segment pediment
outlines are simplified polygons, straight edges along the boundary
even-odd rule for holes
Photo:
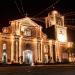
[[[28,17],[25,18],[23,18],[16,21],[20,21],[18,22],[22,25],[29,26],[35,26],[39,27],[41,25],[39,25]]]

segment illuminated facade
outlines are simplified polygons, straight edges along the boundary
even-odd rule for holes
[[[62,47],[68,47],[68,43],[69,43],[71,42],[67,42],[67,27],[64,26],[64,17],[59,14],[58,12],[54,11],[53,12],[48,14],[48,15],[45,19],[45,24],[46,28],[48,28],[54,26],[55,32],[55,38],[57,39],[51,39],[49,38],[48,40],[46,33],[45,33],[42,31],[43,27],[30,19],[31,18],[27,17],[21,19],[10,21],[10,25],[9,27],[5,27],[1,30],[4,32],[0,33],[0,62],[7,63],[18,63],[23,64],[23,63],[27,64],[44,63],[54,63],[60,61],[58,62],[62,62],[64,58],[65,59],[69,59],[68,58],[67,54],[64,54],[62,49],[64,48]]]

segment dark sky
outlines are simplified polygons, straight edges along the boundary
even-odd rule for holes
[[[39,15],[37,14],[39,13],[45,9],[50,6],[54,3],[56,2],[56,0],[0,0],[0,28],[5,27],[3,26],[8,26],[8,22],[11,20],[18,19],[19,18],[23,18],[24,16],[25,13],[26,14],[27,11],[28,15],[29,16],[33,17],[34,16],[39,17],[40,16],[47,15],[48,12],[54,9],[52,8],[52,7],[43,13]],[[61,14],[67,14],[65,13],[75,12],[75,4],[74,0],[57,0],[57,2],[54,6],[55,8],[53,8],[57,10],[60,11]],[[22,13],[22,15],[18,10],[16,5],[17,2],[18,7],[20,10],[22,12],[21,2],[24,10],[24,14]],[[75,19],[75,15],[73,16],[66,16],[68,15],[64,16],[67,17]],[[16,3],[14,2],[16,1]]]

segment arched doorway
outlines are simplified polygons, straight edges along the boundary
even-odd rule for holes
[[[24,50],[23,53],[23,63],[32,65],[33,61],[33,57],[32,52],[31,50]]]
[[[7,56],[6,52],[3,52],[2,58],[2,62],[5,63],[7,63]]]
[[[6,50],[7,46],[5,45],[7,45],[5,41],[3,44],[3,50],[2,59],[2,63],[7,63],[7,55]]]

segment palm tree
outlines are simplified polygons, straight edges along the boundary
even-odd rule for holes
[[[75,42],[74,42],[71,48],[72,57],[74,58],[75,56]]]
[[[68,53],[68,59],[69,61],[69,57],[72,61],[74,61],[75,51],[75,41],[71,47],[63,47],[62,49],[64,54],[65,52],[67,56]]]
[[[62,47],[62,52],[64,57],[63,60],[62,58],[63,62],[68,62],[69,60],[69,55],[67,47]],[[66,58],[65,56],[66,54]]]
[[[75,41],[72,46],[67,48],[66,50],[67,50],[69,58],[70,56],[72,61],[73,61],[75,53]]]

